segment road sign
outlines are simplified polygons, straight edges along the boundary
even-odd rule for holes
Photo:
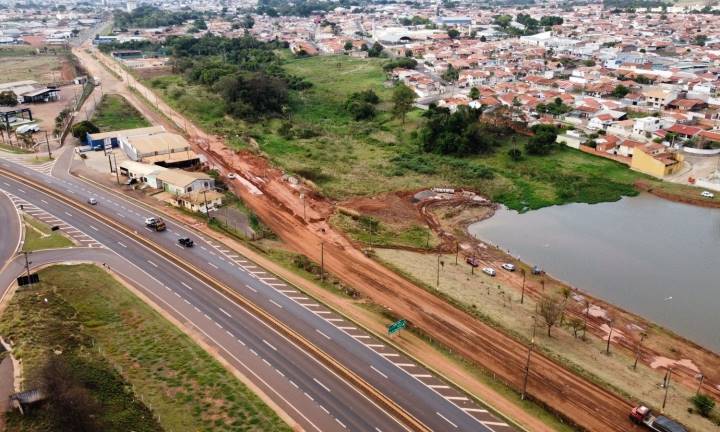
[[[402,329],[406,328],[407,326],[407,321],[404,319],[400,319],[402,320],[397,321],[389,326],[388,327],[388,333],[391,335],[398,332]]]

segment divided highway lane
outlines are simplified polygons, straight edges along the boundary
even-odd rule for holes
[[[2,269],[7,261],[15,254],[21,240],[22,226],[20,222],[19,217],[9,197],[0,191],[0,269]]]
[[[443,385],[427,385],[428,373],[331,313],[300,294],[252,263],[212,242],[198,236],[172,221],[168,221],[169,231],[165,233],[145,232],[165,248],[178,254],[196,266],[208,270],[215,277],[298,331],[326,352],[360,375],[368,382],[385,393],[434,430],[510,430],[508,426],[462,396],[444,394]],[[54,170],[59,179],[52,179],[16,165],[12,169],[46,183],[50,181],[54,188],[78,200],[85,200],[89,194],[99,199],[98,210],[136,230],[144,230],[142,220],[153,213],[129,200],[71,177],[67,172],[71,154],[67,152],[61,156]],[[196,248],[181,251],[175,240],[182,235],[196,239]],[[120,247],[127,247],[121,240]]]
[[[61,202],[32,188],[0,175],[0,187],[14,194],[19,188],[25,191],[24,198],[31,202],[46,201],[42,208],[49,213],[63,215],[65,220],[79,226],[99,228],[92,235],[109,249],[75,249],[39,252],[33,254],[34,265],[39,265],[41,256],[54,256],[56,261],[77,260],[101,260],[139,286],[157,303],[176,317],[180,322],[189,323],[218,348],[219,353],[260,388],[307,431],[330,431],[359,430],[402,431],[407,430],[390,416],[325,367],[232,301],[172,263],[112,229]],[[12,279],[20,273],[7,268],[2,277]],[[23,261],[16,260],[12,262],[22,270]]]

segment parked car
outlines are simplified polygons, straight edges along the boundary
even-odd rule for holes
[[[514,272],[516,268],[514,264],[510,263],[504,263],[500,266],[504,269],[511,272]]]
[[[544,274],[544,272],[539,266],[535,265],[532,269],[532,274],[535,275],[540,275]]]
[[[715,194],[711,192],[706,190],[701,193],[701,196],[707,198],[714,198]]]
[[[182,246],[188,248],[193,247],[194,243],[192,239],[188,238],[180,238],[179,240],[178,238],[178,243]]]
[[[98,202],[96,198],[90,197],[89,199],[88,197],[87,203],[91,205],[97,205]]]
[[[466,259],[466,263],[473,267],[477,267],[479,266],[479,262],[477,258],[475,257],[467,257]]]
[[[227,177],[230,179],[235,179],[237,178],[237,174],[233,172],[232,172],[227,175]]]
[[[492,277],[496,276],[496,271],[492,268],[488,267],[484,267],[482,270],[482,272]]]

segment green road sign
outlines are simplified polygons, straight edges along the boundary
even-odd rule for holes
[[[388,333],[392,335],[392,334],[396,333],[407,326],[407,322],[404,318],[388,326]]]

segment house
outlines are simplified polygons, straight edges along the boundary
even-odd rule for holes
[[[129,160],[125,160],[119,164],[120,174],[125,176],[140,183],[146,184],[154,189],[158,189],[161,187],[156,177],[162,172],[168,170],[167,168],[155,165],[146,164]]]
[[[651,134],[659,129],[665,127],[667,123],[663,120],[657,117],[651,116],[647,117],[637,118],[633,126],[633,133],[636,135],[645,135],[649,133]]]
[[[651,106],[657,109],[663,109],[667,107],[667,105],[677,98],[677,93],[672,91],[660,88],[652,88],[645,91],[641,94],[644,96],[646,105]]]
[[[665,130],[668,131],[666,132],[675,134],[681,138],[688,139],[692,138],[700,133],[702,129],[698,127],[678,124],[675,124]]]
[[[631,162],[631,169],[660,178],[677,173],[683,168],[683,156],[678,152],[672,151],[668,151],[666,147],[661,144],[651,144],[646,146],[636,147]]]
[[[166,132],[159,132],[161,133],[128,136],[121,136],[119,140],[120,146],[131,160],[146,163],[169,167],[187,167],[196,165],[199,161],[199,157],[195,152],[191,150],[190,145],[187,140],[180,135]]]
[[[191,193],[211,190],[215,187],[214,179],[206,173],[198,172],[191,172],[178,169],[168,169],[157,174],[157,181],[159,188],[173,195],[179,196]]]
[[[206,190],[208,191],[194,192],[176,196],[170,201],[173,205],[187,209],[193,212],[207,213],[209,211],[214,211],[222,205],[222,201],[223,195],[219,192],[212,190]]]

